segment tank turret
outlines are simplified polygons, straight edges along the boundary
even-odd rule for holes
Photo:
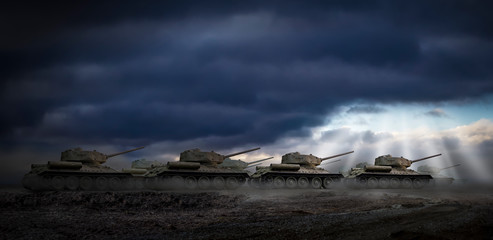
[[[245,153],[251,152],[254,151],[258,150],[261,148],[256,148],[243,151],[226,155],[222,155],[217,153],[213,151],[209,152],[204,152],[199,150],[201,149],[195,148],[197,149],[193,149],[187,150],[185,151],[180,154],[180,162],[195,162],[205,164],[209,164],[213,165],[220,164],[227,158]]]
[[[301,154],[298,152],[289,153],[282,156],[282,164],[297,164],[306,166],[313,167],[320,165],[323,161],[337,157],[349,154],[355,152],[353,151],[349,152],[348,152],[331,156],[323,158],[321,158],[311,155],[313,154],[305,155]]]
[[[112,154],[107,155],[96,151],[95,150],[91,151],[85,151],[80,148],[76,148],[67,150],[61,153],[61,161],[72,162],[78,162],[90,164],[101,164],[106,162],[109,158],[123,154],[131,152],[141,149],[145,147],[139,147],[134,149],[133,149]]]

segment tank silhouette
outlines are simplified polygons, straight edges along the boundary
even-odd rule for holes
[[[165,166],[152,168],[144,175],[147,179],[148,187],[152,189],[179,189],[183,188],[192,189],[207,189],[211,188],[220,189],[234,189],[244,184],[249,177],[248,172],[244,170],[242,162],[237,162],[231,166],[223,164],[226,158],[258,150],[261,148],[255,148],[226,155],[222,155],[214,152],[205,152],[198,149],[187,150],[181,153],[179,161],[173,162],[168,162]],[[228,160],[231,161],[240,161],[238,160]]]
[[[426,165],[418,167],[417,171],[421,174],[430,174],[433,178],[432,183],[438,185],[448,185],[453,183],[454,179],[455,178],[449,177],[441,174],[440,175],[441,171],[452,168],[460,166],[462,164],[458,164],[443,168],[434,167]]]
[[[138,186],[139,179],[134,177],[131,173],[124,173],[103,165],[109,158],[141,149],[145,147],[139,147],[134,149],[108,155],[95,151],[86,151],[79,148],[70,149],[62,152],[60,161],[50,161],[46,164],[32,164],[30,172],[25,175],[22,182],[24,187],[31,190],[111,190],[132,189]]]
[[[440,154],[434,155],[414,160],[409,160],[402,157],[393,157],[390,155],[385,155],[375,158],[375,165],[365,165],[361,168],[352,168],[346,178],[346,182],[352,186],[371,188],[420,188],[429,183],[432,178],[431,174],[421,174],[408,168],[414,163],[436,157],[442,155]]]
[[[276,188],[324,188],[328,188],[332,182],[339,182],[344,175],[337,173],[331,173],[323,169],[318,167],[323,161],[355,152],[353,151],[344,153],[322,158],[311,155],[305,155],[298,152],[289,153],[282,156],[282,160],[280,164],[271,164],[265,167],[257,166],[257,171],[253,174],[251,176],[250,184],[255,187]]]

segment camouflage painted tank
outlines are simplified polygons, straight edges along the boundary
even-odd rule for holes
[[[428,166],[427,165],[418,167],[417,171],[421,174],[428,174],[432,176],[433,178],[432,183],[436,185],[449,185],[453,183],[454,179],[455,178],[449,177],[441,174],[440,175],[441,171],[459,166],[462,164],[457,164],[455,165],[443,168],[434,167]]]
[[[346,178],[346,182],[351,186],[357,187],[376,188],[420,188],[429,183],[432,178],[431,174],[421,174],[413,170],[408,169],[413,163],[440,156],[441,154],[430,156],[415,160],[411,160],[401,157],[393,157],[390,155],[386,155],[375,158],[375,165],[366,165],[361,168],[352,168]]]
[[[138,186],[139,179],[134,177],[131,173],[120,172],[109,167],[103,165],[109,158],[144,148],[143,147],[108,155],[95,151],[85,151],[80,148],[69,149],[61,153],[61,157],[60,161],[50,161],[46,164],[32,164],[30,172],[25,175],[22,182],[24,187],[31,190],[111,190],[132,189]]]
[[[151,168],[145,175],[148,183],[148,187],[152,189],[179,189],[183,188],[192,189],[207,189],[211,188],[220,189],[234,189],[242,185],[249,177],[248,172],[241,167],[241,163],[228,167],[224,162],[227,158],[249,152],[258,150],[261,148],[256,148],[227,155],[223,155],[213,152],[206,152],[195,149],[187,150],[181,153],[179,161],[175,162],[168,162],[166,166]]]
[[[278,188],[328,188],[332,182],[336,182],[343,178],[343,175],[338,173],[331,173],[321,168],[317,167],[325,160],[353,153],[354,151],[344,153],[324,158],[319,158],[310,154],[311,155],[306,155],[296,152],[286,154],[282,156],[282,162],[279,164],[272,164],[269,166],[263,167],[257,166],[257,170],[251,177],[250,183],[255,187]]]

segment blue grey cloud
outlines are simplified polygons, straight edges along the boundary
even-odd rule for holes
[[[438,118],[445,118],[449,117],[446,113],[446,112],[441,109],[437,108],[435,109],[434,109],[424,113],[427,116]]]
[[[0,20],[4,36],[0,41],[0,76],[2,116],[0,120],[0,141],[6,150],[30,141],[34,144],[46,144],[47,140],[89,144],[113,143],[142,144],[168,140],[181,141],[213,136],[224,137],[227,141],[214,143],[223,147],[245,144],[270,143],[288,134],[307,135],[306,128],[323,124],[327,115],[341,104],[360,99],[370,103],[417,102],[432,102],[481,97],[492,93],[493,59],[490,1],[416,1],[412,4],[389,1],[272,1],[252,1],[237,3],[217,1],[165,1],[138,3],[131,1],[86,1],[82,3],[7,3],[0,11]],[[369,105],[356,107],[347,111],[379,113],[383,110]]]
[[[368,113],[372,114],[381,113],[386,111],[385,109],[377,106],[371,105],[367,105],[363,106],[357,105],[359,106],[354,106],[347,110],[346,112],[349,113],[359,114],[360,113]]]

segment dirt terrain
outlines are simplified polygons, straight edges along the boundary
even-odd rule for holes
[[[185,239],[386,239],[493,239],[493,188],[483,186],[440,189],[407,190],[362,190],[346,189],[316,190],[265,190],[242,188],[235,191],[161,192],[52,192],[34,193],[26,190],[14,189],[4,189],[0,191],[0,239]]]

